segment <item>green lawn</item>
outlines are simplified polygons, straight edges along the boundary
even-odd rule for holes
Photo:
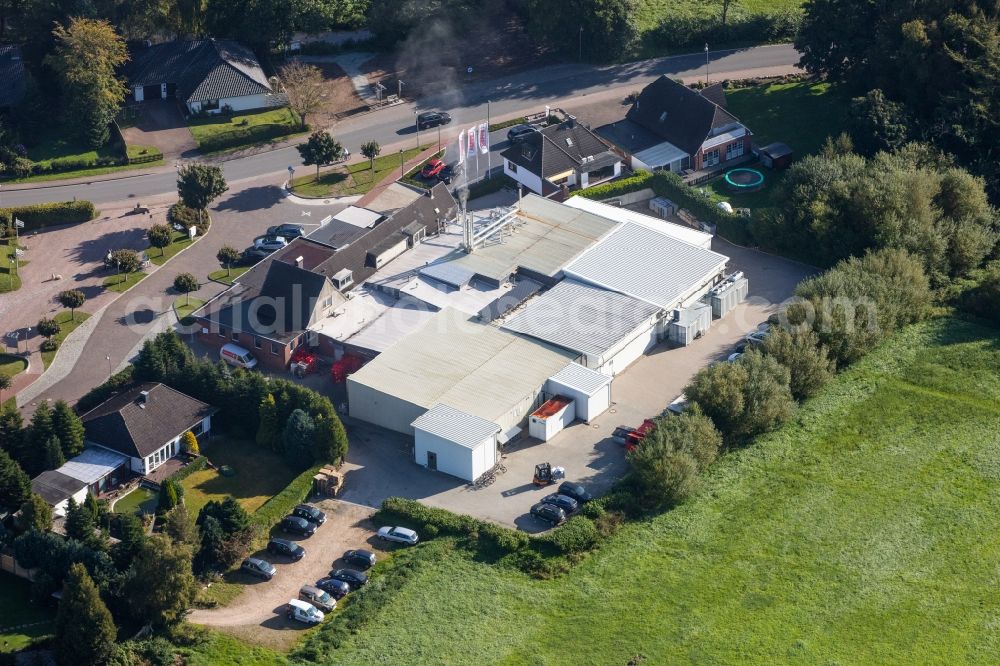
[[[81,324],[89,318],[91,314],[80,311],[75,312],[75,316],[71,316],[71,310],[63,310],[55,315],[54,320],[60,324],[60,332],[51,339],[58,342],[60,347],[67,336]],[[51,352],[42,352],[42,359],[45,369],[49,366],[58,352],[58,350]]]
[[[25,648],[36,639],[45,637],[51,634],[54,628],[54,610],[42,608],[30,600],[30,582],[7,573],[0,573],[0,631],[9,627],[45,622],[41,625],[0,633],[0,654],[13,652]]]
[[[201,451],[217,468],[228,464],[236,473],[232,476],[224,476],[210,468],[195,472],[181,481],[185,491],[185,503],[192,518],[196,517],[201,508],[210,500],[221,500],[231,495],[249,512],[254,512],[269,499],[280,492],[297,476],[297,472],[289,467],[281,456],[257,446],[254,442],[235,440],[217,435],[213,440],[201,443]]]
[[[290,183],[292,192],[299,196],[319,198],[364,194],[393,173],[399,174],[401,165],[419,154],[425,148],[414,148],[402,151],[402,158],[399,152],[383,155],[374,160],[374,175],[369,160],[344,167],[339,167],[326,171],[321,171],[318,181],[314,170],[307,175],[295,178]]]
[[[249,270],[250,266],[241,266],[239,267],[234,267],[230,270],[222,269],[214,271],[208,275],[208,279],[217,282],[228,285],[230,285],[238,278]]]
[[[123,514],[140,512],[150,514],[155,512],[158,502],[158,494],[141,487],[134,490],[114,504],[114,512]]]
[[[26,369],[27,365],[27,360],[19,356],[15,356],[10,354],[0,353],[0,375],[5,375],[9,377],[13,377]]]
[[[150,247],[146,252],[151,262],[156,265],[162,265],[179,252],[192,244],[192,241],[186,232],[173,232],[173,239],[170,245],[162,249]]]
[[[104,279],[104,287],[110,291],[116,292],[120,293],[126,291],[137,284],[148,275],[143,272],[139,271],[133,273],[112,275]]]
[[[12,180],[11,183],[45,182],[75,178],[82,178],[103,175],[123,171],[162,166],[165,162],[161,159],[153,162],[116,166],[98,167],[54,173],[36,175],[25,178]]]
[[[469,663],[540,664],[749,664],[1000,663],[1000,641],[993,630],[1000,612],[1000,491],[1000,349],[997,331],[954,320],[941,320],[910,328],[831,383],[786,426],[745,450],[723,457],[711,470],[698,496],[672,512],[628,526],[561,578],[539,582],[508,568],[477,561],[445,540],[423,544],[403,557],[430,549],[396,597],[364,626],[350,631],[339,649],[324,643],[326,624],[306,644],[302,656],[315,663],[381,663],[390,645],[395,663]],[[220,639],[205,646],[208,653],[189,663],[235,662],[240,650]],[[415,619],[433,617],[433,626]]]
[[[31,160],[39,164],[47,165],[59,160],[93,161],[99,158],[117,159],[121,155],[112,146],[106,145],[98,149],[92,149],[83,142],[70,136],[60,127],[53,127],[42,135],[35,146],[29,147],[28,156]]]
[[[222,152],[248,146],[261,144],[303,133],[297,117],[287,108],[253,111],[227,116],[222,115],[205,118],[193,118],[189,120],[189,128],[195,140],[203,152]]]
[[[702,0],[638,0],[635,18],[641,33],[656,28],[664,17],[671,14],[721,16],[722,2],[707,3]],[[797,8],[803,6],[803,0],[739,0],[732,3],[730,9],[730,15],[740,12],[747,14],[770,14]]]
[[[5,239],[0,242],[0,293],[4,293],[15,291],[21,287],[21,280],[18,274],[13,267],[13,256],[16,246],[13,239]],[[19,266],[25,265],[26,261],[20,261]]]
[[[157,155],[161,159],[158,161],[162,161],[162,154],[160,150],[154,146],[136,145],[130,145],[132,144],[126,146],[127,155],[131,159],[135,159]]]
[[[187,295],[177,297],[173,304],[174,311],[181,324],[188,325],[193,324],[193,319],[187,319],[192,313],[204,305],[206,301]]]

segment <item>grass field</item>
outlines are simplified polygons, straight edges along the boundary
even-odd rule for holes
[[[91,316],[87,312],[77,311],[74,317],[70,310],[63,310],[55,315],[53,319],[60,324],[60,332],[51,339],[59,343],[60,347],[67,336],[81,324]],[[51,352],[42,352],[42,356],[44,367],[47,368],[55,357],[59,350]]]
[[[176,315],[181,322],[185,324],[192,323],[184,320],[190,315],[199,308],[204,305],[206,301],[188,295],[178,297],[173,304]]]
[[[243,266],[239,267],[234,267],[230,270],[222,269],[214,271],[208,275],[208,279],[220,283],[230,285],[239,277],[249,270],[250,266]]]
[[[318,181],[314,171],[305,176],[294,178],[290,183],[292,192],[300,196],[318,198],[363,194],[369,191],[392,173],[399,173],[401,163],[409,160],[418,155],[425,148],[414,148],[402,151],[402,158],[399,152],[382,155],[374,160],[374,174],[369,160],[344,167],[338,167],[321,173]]]
[[[30,584],[25,580],[6,573],[0,573],[0,633],[0,654],[12,652],[25,648],[36,639],[49,635],[53,630],[54,611],[41,608],[30,600],[29,590]],[[2,632],[9,627],[39,623],[44,623],[36,626]]]
[[[834,381],[789,424],[745,450],[723,457],[711,470],[700,493],[685,506],[647,521],[628,525],[564,578],[539,582],[511,570],[476,561],[444,540],[419,546],[431,550],[393,601],[337,649],[322,643],[323,629],[305,646],[316,663],[380,663],[389,645],[397,663],[464,664],[474,654],[476,663],[535,664],[726,664],[999,663],[1000,642],[994,630],[1000,614],[1000,462],[1000,348],[997,331],[953,320],[940,320],[908,329]],[[193,663],[236,663],[243,650],[219,637]],[[263,658],[247,649],[248,664]]]
[[[13,377],[26,369],[27,365],[27,360],[21,357],[3,353],[0,353],[0,375],[5,375],[9,377]]]
[[[16,247],[13,239],[9,238],[0,241],[0,293],[4,293],[15,291],[21,287],[21,280],[13,265],[13,257]],[[23,260],[19,262],[19,266],[23,266],[26,262]]]
[[[223,115],[212,116],[208,118],[192,118],[189,122],[189,128],[194,139],[204,151],[212,151],[214,142],[223,141],[227,144],[219,153],[243,147],[260,144],[298,134],[303,133],[297,118],[288,108],[253,111],[235,114],[231,116]],[[253,128],[262,128],[256,131],[267,131],[271,134],[269,139],[258,139],[247,137],[244,141],[235,138],[246,131],[253,132]]]
[[[699,0],[638,0],[635,17],[641,33],[655,28],[666,15],[673,14],[705,15],[721,17],[722,2],[706,2]],[[738,0],[730,5],[730,13],[759,14],[769,14],[799,8],[803,5],[803,0]]]
[[[163,249],[151,247],[146,251],[150,261],[156,265],[162,265],[171,258],[182,250],[191,245],[192,241],[187,233],[183,232],[174,232],[172,238],[172,243]]]
[[[137,284],[148,275],[144,272],[138,271],[132,273],[108,276],[110,277],[105,278],[103,283],[105,288],[111,291],[120,293],[126,291]]]

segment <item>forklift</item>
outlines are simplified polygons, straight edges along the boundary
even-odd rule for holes
[[[564,468],[560,467],[553,468],[550,463],[546,462],[536,465],[533,480],[533,484],[540,487],[548,486],[554,483],[559,479],[563,478],[565,474]]]

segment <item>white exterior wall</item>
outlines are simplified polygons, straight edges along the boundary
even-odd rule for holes
[[[552,395],[562,395],[573,399],[575,407],[575,418],[587,423],[608,409],[611,403],[611,383],[609,383],[593,395],[589,395],[579,390],[549,378],[546,387],[547,392]]]
[[[437,470],[444,473],[472,482],[496,464],[496,444],[495,435],[487,438],[471,449],[420,429],[415,429],[415,462],[426,467],[428,463],[427,458],[428,451],[437,455]]]
[[[67,499],[59,503],[53,507],[54,516],[65,517],[68,507],[69,500]],[[86,499],[89,492],[89,488],[85,487],[73,494],[72,498],[76,503],[78,505],[82,504]]]
[[[511,170],[512,163],[508,160],[504,158],[504,173],[531,191],[537,194],[542,194],[542,182],[541,177],[528,171],[526,168],[515,165],[516,172]]]
[[[576,411],[575,402],[571,402],[551,416],[546,418],[540,418],[533,416],[529,416],[529,436],[543,441],[547,441],[552,438],[573,422],[576,417]]]
[[[133,89],[134,100],[137,102],[141,102],[144,101],[144,90],[142,86],[134,86]]]
[[[376,259],[376,263],[375,267],[377,270],[403,253],[408,249],[408,240],[404,237],[399,243],[380,254]]]
[[[426,412],[427,408],[406,401],[354,381],[349,376],[346,381],[350,416],[406,435],[412,435],[414,431],[410,424]]]
[[[222,112],[222,107],[227,106],[231,107],[235,112],[260,109],[270,106],[270,100],[272,96],[267,94],[259,94],[230,98],[223,98],[219,100],[219,108],[207,111],[210,114],[218,114]],[[193,113],[199,112],[201,108],[201,102],[192,102],[188,104],[189,110]]]

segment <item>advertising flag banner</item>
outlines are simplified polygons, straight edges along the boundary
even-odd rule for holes
[[[488,124],[485,122],[479,125],[479,137],[478,139],[480,151],[484,154],[488,153],[490,149],[490,141]]]
[[[477,154],[476,151],[477,147],[476,134],[476,127],[474,126],[469,128],[467,132],[468,150],[468,157],[473,157]]]
[[[465,160],[465,131],[464,129],[460,131],[458,138],[458,163],[463,164]]]

